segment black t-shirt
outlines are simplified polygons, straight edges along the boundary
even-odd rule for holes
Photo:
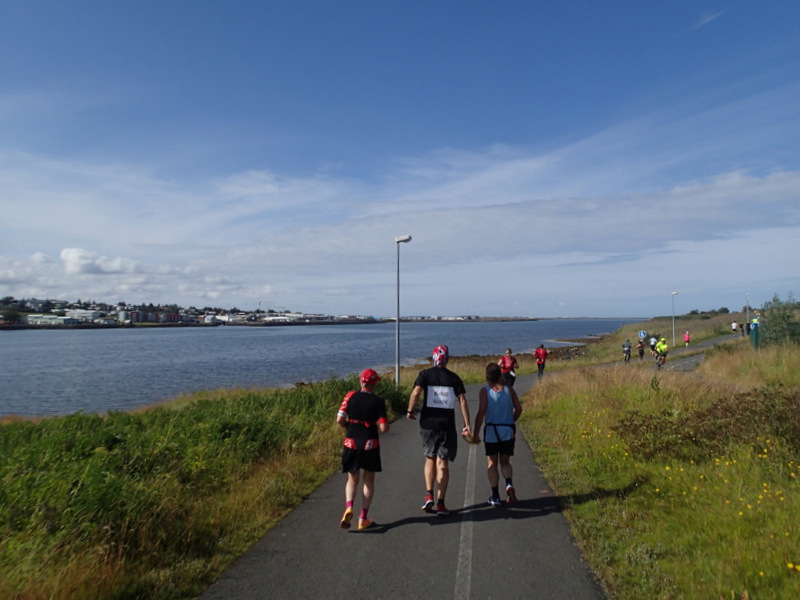
[[[460,377],[456,374],[443,367],[432,367],[420,372],[415,382],[415,386],[420,386],[423,391],[423,403],[420,418],[420,428],[432,430],[442,430],[454,432],[456,428],[455,419],[455,406],[459,404],[458,396],[466,394],[465,387]]]

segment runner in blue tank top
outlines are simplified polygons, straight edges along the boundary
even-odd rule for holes
[[[484,440],[488,465],[487,472],[492,492],[488,502],[493,506],[500,506],[498,465],[505,479],[507,503],[515,503],[517,499],[513,481],[513,469],[509,460],[514,453],[516,427],[515,423],[523,411],[515,390],[503,384],[501,369],[497,364],[489,363],[486,367],[486,375],[487,385],[479,391],[479,407],[473,432],[473,441],[480,442],[480,431],[485,419]]]

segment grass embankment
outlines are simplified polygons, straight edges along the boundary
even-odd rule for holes
[[[305,497],[337,467],[342,430],[333,423],[342,395],[359,385],[355,377],[285,390],[208,392],[135,414],[115,413],[105,416],[78,414],[66,417],[6,424],[0,430],[0,597],[9,599],[126,598],[185,598],[200,593],[216,575]],[[404,411],[408,397],[387,380],[377,390],[396,411]]]
[[[566,514],[588,561],[603,581],[612,599],[669,598],[800,598],[800,484],[800,349],[796,346],[776,346],[755,351],[749,344],[735,344],[711,349],[696,373],[656,371],[651,361],[571,369],[545,377],[524,399],[522,428],[550,482],[564,502]],[[595,356],[617,357],[619,343],[629,336],[623,330],[591,349]],[[636,325],[637,330],[659,327],[648,323]],[[690,330],[698,333],[700,323],[691,325]]]

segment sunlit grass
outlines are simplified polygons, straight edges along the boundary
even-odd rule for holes
[[[800,362],[797,358],[795,345],[779,344],[761,348],[757,351],[748,345],[743,348],[730,348],[726,346],[717,347],[707,352],[704,360],[696,372],[705,379],[723,383],[731,383],[739,386],[750,387],[778,384],[790,387],[800,387]]]
[[[800,350],[793,346],[756,351],[748,345],[737,345],[731,350],[718,350],[708,357],[697,375],[616,366],[571,369],[544,379],[525,396],[521,426],[547,476],[564,501],[566,512],[588,561],[603,580],[612,598],[800,598],[800,521],[799,457],[800,453],[800,393],[796,387]]]

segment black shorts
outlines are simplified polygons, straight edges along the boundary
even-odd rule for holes
[[[493,456],[499,454],[510,456],[514,456],[515,439],[498,442],[485,442],[485,452],[486,456]]]
[[[342,472],[354,474],[360,469],[373,472],[382,472],[382,467],[379,447],[369,450],[358,450],[344,447],[342,454]]]

